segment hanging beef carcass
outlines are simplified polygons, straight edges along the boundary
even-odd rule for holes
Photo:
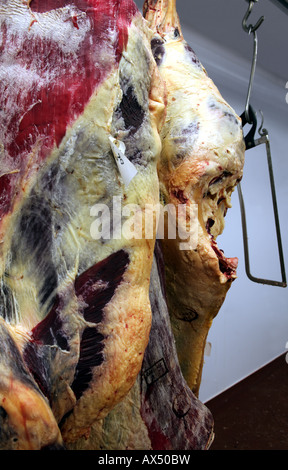
[[[165,236],[162,244],[165,262],[168,306],[182,371],[187,382],[197,396],[201,379],[205,342],[214,317],[218,312],[233,281],[236,277],[237,258],[226,258],[215,242],[217,237],[223,230],[225,213],[231,205],[231,194],[242,176],[245,148],[242,130],[241,120],[223,98],[194,52],[184,39],[176,9],[176,0],[145,0],[143,12],[147,21],[154,34],[151,44],[158,67],[167,89],[167,116],[161,132],[162,150],[158,172],[160,184],[161,200],[164,205],[172,204],[179,210],[177,237]]]
[[[145,352],[142,369],[134,386],[122,401],[103,419],[94,424],[88,439],[83,437],[76,442],[68,444],[68,449],[79,450],[163,450],[167,451],[178,450],[208,450],[214,438],[214,422],[210,411],[193,393],[188,386],[183,376],[179,363],[166,302],[163,256],[158,240],[155,249],[150,281],[150,298],[152,313],[152,323],[149,342]]]
[[[99,449],[150,449],[159,450],[208,449],[213,437],[213,419],[208,410],[187,387],[177,360],[173,336],[174,332],[181,366],[192,390],[197,394],[199,389],[205,340],[213,319],[218,311],[235,276],[236,259],[227,259],[217,247],[215,239],[223,229],[224,223],[223,218],[230,203],[230,197],[237,181],[241,179],[244,159],[244,144],[240,119],[224,100],[208,76],[194,53],[183,39],[174,1],[170,2],[158,2],[154,0],[145,4],[144,12],[154,34],[151,44],[161,75],[165,82],[168,94],[167,115],[161,134],[163,149],[158,167],[161,187],[161,198],[163,205],[196,205],[199,210],[196,225],[199,236],[198,243],[191,251],[184,242],[185,251],[180,249],[182,239],[168,239],[167,234],[163,242],[166,282],[161,261],[161,247],[157,244],[155,263],[152,270],[150,293],[153,319],[149,342],[145,354],[141,374],[130,393],[112,410],[104,420],[93,427],[90,439],[78,441],[74,448]],[[164,290],[168,298],[173,329],[172,334],[166,303]],[[187,234],[186,222],[184,218],[182,233]],[[179,301],[180,319],[174,307]],[[171,248],[172,259],[168,255]],[[195,312],[196,305],[200,312]]]
[[[211,439],[212,420],[210,413],[188,390],[178,365],[173,346],[167,355],[172,337],[168,320],[159,316],[159,305],[155,307],[158,274],[153,270],[150,294],[155,316],[155,330],[145,355],[143,372],[129,394],[121,401],[133,383],[133,361],[139,365],[149,330],[149,310],[144,292],[152,261],[153,238],[146,248],[139,241],[107,241],[105,236],[95,242],[87,226],[87,211],[81,212],[80,205],[102,203],[102,209],[113,207],[112,199],[141,204],[157,201],[156,157],[159,150],[158,131],[163,113],[163,88],[158,79],[146,40],[150,36],[131,2],[121,2],[81,1],[74,2],[53,0],[45,2],[16,2],[16,10],[23,15],[12,18],[15,2],[5,2],[1,13],[5,42],[11,31],[19,46],[19,37],[15,33],[25,16],[26,34],[33,38],[38,23],[47,43],[39,41],[43,61],[31,84],[42,94],[32,96],[32,101],[25,102],[27,88],[21,96],[15,73],[10,91],[15,88],[21,101],[15,100],[10,122],[16,127],[17,159],[3,137],[2,198],[4,210],[2,219],[3,261],[3,316],[11,331],[11,335],[30,376],[50,404],[67,443],[88,434],[92,423],[96,420],[101,435],[103,430],[101,418],[121,400],[103,422],[107,424],[105,441],[111,448],[113,440],[111,424],[118,424],[121,445],[152,448],[207,448]],[[137,169],[137,185],[127,188],[112,163],[112,153],[107,141],[107,134],[113,150],[124,142],[127,155]],[[48,90],[53,105],[52,122],[47,101],[47,89],[39,79],[42,72],[51,79],[56,71],[49,69],[59,55],[50,46],[58,42],[61,50],[60,57],[65,69],[58,83],[56,79]],[[116,353],[123,353],[123,344],[119,345],[120,332],[130,346],[134,326],[138,323],[145,337],[129,349],[133,360],[123,369]],[[4,47],[3,78],[7,77],[8,62],[12,71],[35,72],[35,64],[27,59],[30,43],[19,61],[8,61]],[[143,315],[126,315],[131,299],[145,304],[148,322],[142,326]],[[45,283],[41,282],[41,271],[46,258],[42,253],[51,255],[56,274],[49,267]],[[127,410],[127,416],[140,416],[142,434],[118,413]],[[164,327],[167,342],[160,347],[165,357],[158,359],[157,334]],[[24,235],[22,244],[18,244],[17,233],[11,243],[7,234],[16,227]],[[27,240],[31,233],[35,254],[28,251]],[[167,416],[164,411],[163,397],[171,408]],[[156,371],[167,382],[152,380]],[[180,424],[178,436],[173,432],[178,418]],[[145,56],[146,75],[139,65]],[[109,225],[104,216],[103,221],[108,239]],[[4,419],[10,425],[8,412],[3,408]],[[120,73],[112,78],[114,65]],[[38,213],[39,197],[44,205]],[[9,94],[3,95],[6,107]],[[81,29],[87,19],[86,32]],[[7,121],[3,123],[3,133],[7,128]],[[56,431],[54,441],[58,443],[59,437]],[[134,267],[128,254],[133,254]],[[130,59],[138,51],[137,60]],[[48,26],[54,23],[54,33]],[[36,446],[44,446],[40,439]],[[121,439],[126,428],[126,439]],[[98,208],[90,213],[96,215]],[[154,52],[156,43],[152,41]]]
[[[212,320],[219,310],[232,281],[236,276],[236,259],[227,259],[218,249],[215,239],[224,228],[224,218],[235,185],[242,175],[244,156],[244,143],[240,120],[233,110],[223,99],[192,50],[183,39],[174,1],[151,1],[144,4],[144,14],[154,34],[151,44],[154,56],[167,89],[167,115],[161,134],[163,148],[158,166],[162,204],[197,206],[198,217],[190,222],[197,227],[198,243],[192,248],[187,247],[186,240],[169,238],[169,230],[164,231],[163,249],[166,280],[162,282],[165,287],[180,364],[190,387],[197,394],[199,389],[205,342]],[[153,320],[150,338],[145,354],[141,376],[131,392],[108,416],[103,423],[98,423],[93,430],[90,441],[76,443],[79,448],[103,448],[192,449],[209,447],[213,434],[213,421],[210,414],[187,388],[176,359],[170,324],[166,317],[167,307],[159,285],[159,273],[154,265],[151,279],[150,292]],[[182,234],[187,234],[186,217],[182,219],[176,217],[177,222],[185,225]]]
[[[160,133],[163,147],[158,167],[162,206],[197,206],[198,217],[192,221],[196,226],[198,237],[195,241],[193,225],[190,243],[196,245],[189,249],[187,242],[186,211],[182,220],[176,215],[176,221],[184,226],[179,232],[183,237],[169,238],[169,218],[158,243],[151,277],[150,296],[153,318],[149,342],[145,354],[141,374],[129,395],[101,422],[94,426],[90,440],[77,442],[76,448],[121,449],[208,449],[213,437],[213,420],[208,410],[196,399],[200,384],[205,340],[213,319],[219,310],[232,281],[236,276],[236,259],[227,260],[217,246],[215,239],[224,228],[224,218],[235,184],[241,178],[244,159],[244,144],[240,120],[233,110],[223,99],[190,47],[183,38],[174,0],[150,0],[144,4],[144,14],[153,32],[151,44],[154,56],[167,89],[167,117]],[[177,350],[184,375],[195,394],[189,389],[181,373],[173,343],[175,334]],[[168,314],[168,309],[172,323],[172,332]]]
[[[105,416],[130,390],[141,367],[151,325],[151,312],[149,300],[149,284],[155,238],[155,229],[150,240],[123,235],[124,224],[128,235],[133,213],[127,209],[134,205],[142,217],[145,203],[158,203],[159,191],[156,165],[160,150],[159,132],[165,110],[163,90],[151,52],[147,28],[139,11],[131,0],[26,0],[2,0],[0,7],[1,37],[1,111],[0,132],[1,154],[0,196],[1,234],[1,364],[0,399],[1,421],[0,448],[36,449],[61,442],[58,426],[66,443],[88,433],[94,421]],[[40,402],[44,412],[39,409],[37,439],[33,439],[33,410]],[[52,431],[48,440],[40,420],[45,421]],[[118,157],[126,163],[123,173],[118,171]],[[16,365],[4,355],[12,355],[17,354]],[[123,212],[119,220],[119,206]],[[124,148],[125,154],[117,155]]]

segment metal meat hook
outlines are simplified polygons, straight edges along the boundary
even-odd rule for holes
[[[252,64],[246,101],[245,110],[241,116],[243,128],[247,123],[251,124],[251,128],[245,138],[246,151],[259,145],[265,144],[269,174],[275,225],[277,237],[279,259],[282,278],[282,282],[258,278],[251,274],[250,269],[248,238],[244,200],[240,183],[237,185],[241,213],[243,237],[245,262],[245,266],[247,277],[254,282],[282,287],[287,287],[287,283],[285,269],[283,252],[279,219],[274,179],[270,143],[267,129],[263,129],[263,115],[261,111],[262,120],[259,131],[260,138],[255,139],[255,134],[257,126],[257,117],[255,112],[250,103],[250,98],[255,72],[257,59],[258,43],[256,31],[265,19],[263,15],[254,26],[252,25],[247,26],[247,21],[250,15],[254,5],[258,0],[246,0],[250,2],[248,9],[243,19],[242,24],[243,29],[250,35],[251,31],[254,35],[254,47]]]
[[[250,76],[247,96],[246,100],[245,111],[246,121],[251,124],[249,113],[250,98],[255,74],[257,58],[258,50],[258,40],[256,31],[264,21],[264,16],[260,17],[260,18],[254,26],[251,24],[247,27],[247,21],[252,11],[255,2],[259,0],[250,0],[248,9],[244,17],[242,22],[242,26],[245,32],[249,34],[252,32],[254,36],[254,40],[253,57]]]
[[[254,33],[260,26],[264,20],[264,16],[260,17],[260,18],[254,26],[250,24],[251,25],[247,26],[247,21],[252,11],[254,4],[259,0],[246,0],[249,1],[249,6],[247,11],[243,19],[242,24],[243,29],[249,34],[252,32]]]
[[[251,106],[249,108],[249,113],[253,121],[253,125],[251,130],[245,139],[246,146],[246,150],[265,143],[270,183],[274,215],[275,226],[277,238],[279,259],[282,279],[282,281],[277,281],[259,278],[252,275],[250,271],[248,237],[245,206],[240,182],[237,187],[240,205],[242,224],[245,262],[245,266],[247,277],[254,282],[281,287],[287,287],[287,283],[285,269],[283,250],[282,245],[280,225],[278,211],[276,194],[273,170],[270,143],[269,137],[267,129],[263,128],[263,115],[261,111],[260,112],[262,116],[262,121],[258,132],[260,136],[258,139],[255,139],[255,132],[257,123],[256,114]],[[242,118],[245,123],[245,113],[243,113]]]

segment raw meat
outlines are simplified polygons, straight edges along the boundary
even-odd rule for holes
[[[150,291],[150,299],[153,316],[151,332],[148,346],[146,350],[142,367],[141,382],[141,416],[146,425],[153,450],[204,450],[209,448],[214,436],[212,415],[205,405],[198,400],[189,388],[182,374],[178,360],[174,337],[171,328],[170,320],[166,302],[164,267],[161,250],[157,243],[155,251],[155,262],[152,268]]]
[[[132,0],[54,0],[42,1],[3,0],[0,7],[1,35],[1,113],[0,130],[1,152],[0,203],[1,229],[1,288],[0,311],[26,370],[38,393],[50,406],[65,442],[72,441],[88,433],[95,420],[102,418],[124,397],[133,385],[140,370],[151,326],[151,310],[149,300],[149,284],[155,238],[155,229],[150,240],[127,238],[123,230],[133,219],[133,214],[126,210],[134,203],[143,216],[146,203],[156,204],[159,198],[159,188],[156,167],[161,145],[159,135],[165,108],[163,90],[151,52],[149,31]],[[125,147],[125,156],[135,169],[133,180],[127,185],[125,175],[119,172],[113,152],[122,143]],[[7,400],[14,403],[20,420],[12,425],[20,434],[21,407],[11,389],[4,386],[0,388],[1,404],[6,421],[13,419],[5,408]],[[33,448],[41,448],[47,442],[40,428],[38,441]],[[12,369],[9,373],[12,385],[17,379]],[[25,447],[25,435],[16,448]],[[118,237],[110,234],[112,222]],[[119,203],[123,212],[119,221]],[[54,439],[58,444],[58,429]]]
[[[214,317],[218,312],[233,281],[236,277],[237,258],[226,258],[215,242],[217,237],[223,230],[225,213],[231,205],[231,195],[236,185],[242,178],[245,148],[241,120],[223,98],[196,55],[184,39],[176,9],[176,0],[144,0],[144,15],[154,34],[151,44],[156,62],[167,89],[167,117],[161,132],[162,150],[158,171],[160,183],[161,200],[164,205],[173,204],[179,211],[177,237],[165,236],[162,244],[166,270],[167,300],[180,363],[184,376],[194,393],[198,396],[201,379],[205,342]],[[178,208],[184,208],[184,215]]]
[[[68,449],[79,450],[205,450],[209,448],[213,440],[214,434],[214,424],[212,415],[205,405],[198,400],[189,388],[183,377],[179,364],[166,303],[163,259],[159,242],[157,242],[152,266],[150,288],[150,297],[152,312],[152,324],[149,341],[145,353],[141,372],[133,388],[115,408],[111,410],[107,417],[93,425],[89,439],[81,438],[75,443],[68,445]]]
[[[213,437],[213,420],[210,412],[196,397],[199,388],[205,339],[213,318],[218,311],[235,276],[236,259],[226,259],[214,241],[223,228],[223,217],[233,188],[242,175],[244,144],[239,118],[221,97],[193,52],[183,39],[174,1],[145,2],[144,10],[151,31],[131,0],[3,0],[0,7],[1,54],[0,135],[1,157],[0,189],[1,291],[0,302],[1,328],[0,367],[3,372],[0,382],[0,448],[26,449],[59,448],[64,443],[67,448],[118,449],[207,449]],[[143,237],[144,227],[140,225],[141,237],[128,237],[137,224],[145,219],[146,207],[159,201],[159,174],[161,203],[197,205],[200,210],[197,222],[199,238],[197,248],[181,251],[180,240],[165,239],[162,243],[167,280],[165,284],[177,350],[176,354],[163,288],[159,246],[153,263],[155,236],[154,223],[151,238]],[[164,81],[168,92],[167,117],[164,124],[166,99]],[[152,305],[153,321],[149,339]],[[191,389],[184,380],[180,365]],[[36,406],[39,414],[32,414]]]
[[[0,450],[15,450],[19,449],[23,450],[50,449],[59,449],[63,448],[62,438],[54,416],[49,405],[47,398],[42,394],[25,364],[14,339],[14,333],[1,317],[0,320],[0,428]]]

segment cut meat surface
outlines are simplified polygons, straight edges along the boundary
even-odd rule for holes
[[[50,405],[56,425],[55,439],[57,443],[59,428],[66,443],[87,435],[94,421],[103,418],[131,389],[141,368],[151,325],[151,309],[149,301],[149,285],[156,231],[149,240],[124,237],[123,226],[133,222],[133,214],[128,211],[130,203],[136,205],[143,216],[146,203],[157,204],[159,197],[157,163],[161,146],[159,135],[165,108],[163,89],[150,48],[150,33],[134,3],[129,0],[111,0],[39,1],[5,0],[0,5],[1,51],[1,118],[0,122],[1,166],[0,184],[1,284],[0,314],[18,348],[21,359],[45,406]],[[129,186],[125,185],[117,167],[110,143],[110,137],[125,146],[125,156],[135,167],[136,173]],[[12,390],[3,386],[0,390],[3,399],[14,403],[20,420],[21,411]],[[44,430],[40,427],[37,447],[41,448],[46,442]],[[119,202],[124,214],[113,213],[114,202]],[[111,237],[109,231],[113,221],[119,237]]]

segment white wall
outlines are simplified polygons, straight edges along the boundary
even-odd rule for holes
[[[218,239],[218,244],[228,257],[239,256],[238,278],[234,282],[218,315],[214,321],[207,340],[212,346],[210,355],[206,356],[199,398],[204,402],[212,398],[285,352],[285,347],[288,340],[288,288],[284,288],[254,283],[247,278],[245,270],[240,207],[237,190],[232,197],[233,208],[228,211],[224,233]],[[247,152],[243,180],[241,184],[245,202],[249,239],[251,272],[254,276],[281,281],[277,244],[265,146],[262,145]],[[270,139],[285,262],[288,269],[288,212],[287,208],[288,194],[287,176],[288,172],[288,105],[285,100],[287,90],[285,86],[287,80],[283,81],[267,74],[257,67],[251,99],[251,104],[257,112],[260,108],[264,115],[264,127],[268,129]],[[220,48],[203,37],[198,36],[183,28],[184,36],[196,53],[225,98],[239,115],[244,111],[251,64]],[[252,54],[253,41],[251,36],[251,58]]]

